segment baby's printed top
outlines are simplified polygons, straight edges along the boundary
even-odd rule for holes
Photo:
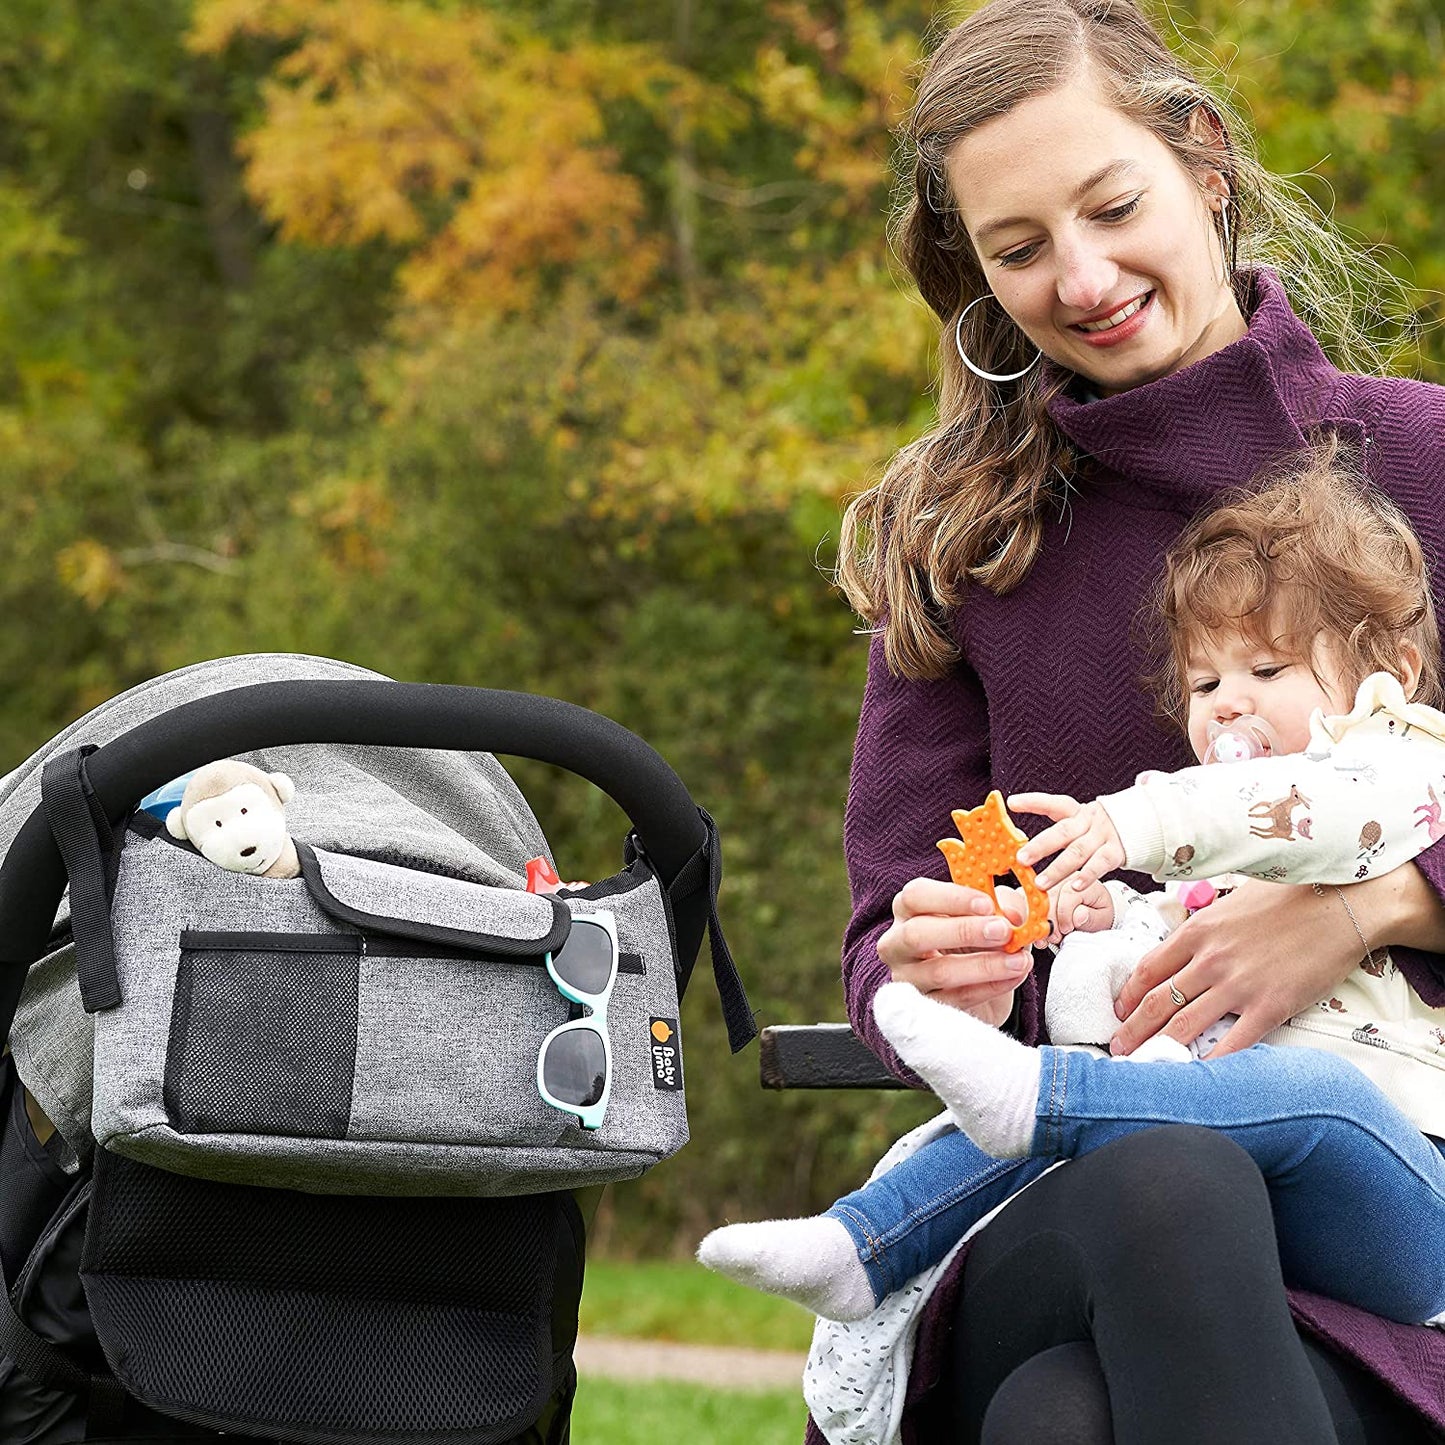
[[[1098,799],[1117,829],[1130,866],[1165,881],[1235,872],[1272,882],[1343,884],[1386,873],[1408,861],[1445,834],[1445,713],[1406,700],[1397,678],[1377,672],[1362,681],[1350,713],[1327,717],[1317,709],[1310,721],[1310,740],[1303,753],[1185,769],[1172,774],[1145,773],[1133,788]]]
[[[1165,882],[1237,873],[1276,883],[1347,884],[1392,871],[1445,834],[1445,713],[1407,700],[1397,679],[1380,672],[1364,679],[1350,713],[1327,717],[1317,710],[1310,720],[1310,738],[1304,753],[1143,775],[1134,787],[1099,799],[1118,831],[1130,866]],[[1445,1138],[1445,1009],[1426,1008],[1382,948],[1376,947],[1325,997],[1265,1037],[1268,1044],[1317,1047],[1341,1054],[1360,1068],[1426,1133]],[[1339,927],[1352,935],[1352,924],[1340,909]]]

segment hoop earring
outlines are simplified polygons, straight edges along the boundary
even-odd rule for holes
[[[966,317],[973,308],[989,298],[988,294],[977,298],[967,306],[959,316],[955,329],[955,337],[956,349],[965,367],[979,378],[996,383],[1016,381],[1021,378],[1036,365],[1043,353],[1039,349],[1031,362],[1021,370],[1010,374],[1000,374],[987,371],[974,364],[964,351],[961,332],[963,323]]]
[[[1233,274],[1235,269],[1232,257],[1232,247],[1228,216],[1229,197],[1224,195],[1221,199],[1219,212],[1221,220],[1223,235],[1223,259],[1226,283]]]

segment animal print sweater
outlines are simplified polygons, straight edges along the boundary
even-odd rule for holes
[[[1165,882],[1234,872],[1277,883],[1343,884],[1390,872],[1445,835],[1445,713],[1407,701],[1396,678],[1377,672],[1364,680],[1348,715],[1313,714],[1305,752],[1164,774],[1144,773],[1134,787],[1100,798],[1126,849],[1127,865]],[[1332,993],[1267,1036],[1266,1043],[1323,1048],[1351,1059],[1422,1131],[1445,1138],[1445,1008],[1428,1008],[1400,974],[1384,949],[1376,948]],[[1340,928],[1354,932],[1348,914],[1339,909]]]

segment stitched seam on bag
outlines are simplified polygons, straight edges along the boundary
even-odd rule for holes
[[[277,1154],[258,1148],[245,1155],[231,1149],[217,1153],[199,1148],[194,1141],[209,1139],[273,1141],[292,1136],[248,1133],[182,1134],[164,1121],[106,1135],[106,1140],[143,1140],[153,1137],[168,1138],[185,1146],[188,1153],[237,1162],[253,1159],[310,1169],[333,1163],[343,1165],[358,1152],[383,1147],[404,1146],[412,1150],[420,1143],[441,1150],[478,1155],[500,1150],[527,1151],[540,1156],[553,1156],[558,1149],[576,1149],[576,1143],[565,1138],[553,1144],[477,1143],[354,1138],[318,1140],[310,1136],[297,1136],[296,1142],[307,1145],[328,1144],[333,1148],[313,1150],[305,1155]],[[666,1157],[664,1147],[649,1149],[577,1149],[587,1157],[577,1159],[573,1168],[551,1172],[585,1172],[588,1160],[597,1160],[610,1169],[615,1163],[654,1160]],[[441,1177],[447,1171],[429,1171],[428,1177]]]

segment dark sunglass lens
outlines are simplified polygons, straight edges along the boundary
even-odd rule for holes
[[[543,1058],[543,1078],[547,1091],[558,1101],[578,1106],[594,1105],[602,1097],[606,1076],[606,1057],[602,1040],[596,1032],[589,1028],[570,1030],[553,1038],[547,1043]]]
[[[612,944],[610,935],[603,926],[579,918],[573,920],[568,936],[561,948],[553,956],[553,968],[558,976],[579,992],[594,995],[600,994],[607,984],[612,968]]]

